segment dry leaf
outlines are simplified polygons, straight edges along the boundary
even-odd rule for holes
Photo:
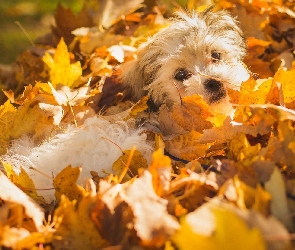
[[[208,105],[203,99],[200,95],[193,95],[195,96],[190,96],[182,98],[182,104],[174,106],[172,112],[172,116],[175,122],[185,130],[188,131],[194,130],[201,133],[204,129],[208,129],[212,127],[212,123],[207,120],[208,118],[213,116],[209,109]]]
[[[36,205],[31,198],[30,198],[22,191],[18,188],[0,171],[0,190],[1,188],[0,197],[2,201],[14,203],[19,205],[24,208],[23,215],[20,214],[20,216],[18,219],[19,223],[19,227],[30,228],[36,231],[40,231],[43,225],[44,214],[41,208]],[[33,222],[33,224],[30,223]]]
[[[233,213],[224,209],[217,208],[213,210],[213,214],[215,222],[215,228],[214,233],[210,236],[204,235],[200,233],[196,233],[187,221],[185,217],[181,221],[181,229],[172,237],[173,241],[180,250],[201,249],[213,250],[220,249],[242,249],[246,250],[251,249],[258,249],[262,250],[266,249],[264,241],[259,230],[255,228],[249,229],[247,225],[243,220]],[[232,223],[227,223],[230,221]]]
[[[80,62],[76,62],[72,64],[71,64],[70,60],[70,56],[67,47],[62,37],[56,49],[53,57],[47,52],[46,51],[44,58],[43,56],[43,60],[47,65],[49,67],[50,81],[54,88],[59,84],[61,84],[67,86],[72,87],[77,79],[82,75],[82,70]]]
[[[127,181],[138,175],[138,170],[141,168],[147,168],[147,162],[145,158],[143,156],[140,151],[135,150],[132,156],[132,158],[126,174],[125,176],[124,174],[123,182]],[[131,150],[125,150],[122,152],[122,156],[119,157],[114,163],[112,167],[113,173],[119,176],[120,176],[125,168],[128,161],[129,155],[130,157]]]
[[[163,151],[162,149],[158,149],[158,150],[154,152],[152,157],[152,161],[148,169],[152,175],[154,189],[157,195],[161,196],[165,195],[165,194],[169,189],[172,168],[171,167],[171,159],[168,157],[163,155]]]
[[[70,201],[66,196],[62,195],[60,203],[54,214],[54,219],[57,224],[56,229],[55,237],[52,243],[55,249],[95,249],[102,248],[108,246],[107,242],[103,239],[97,230],[96,226],[93,222],[90,217],[90,213],[95,199],[89,195],[84,196],[78,204],[76,204],[76,201]]]
[[[35,186],[32,180],[22,167],[23,166],[19,166],[20,170],[18,174],[15,172],[13,168],[9,163],[5,162],[1,162],[1,163],[4,168],[6,174],[9,179],[24,192],[30,197],[32,198],[40,204],[45,204],[45,199],[37,194]]]
[[[55,196],[58,201],[60,201],[62,195],[65,195],[70,201],[75,200],[78,202],[80,202],[82,198],[85,191],[82,187],[76,184],[77,181],[82,170],[83,169],[79,167],[73,168],[69,166],[65,168],[53,179],[53,185],[55,189]]]
[[[99,25],[100,25],[105,28],[108,28],[116,22],[121,16],[125,16],[130,13],[139,8],[142,6],[143,0],[134,0],[122,3],[120,0],[105,0],[99,2],[99,14],[98,12]]]

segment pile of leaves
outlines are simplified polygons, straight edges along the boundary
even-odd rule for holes
[[[69,9],[58,6],[51,34],[39,40],[40,44],[22,53],[11,67],[1,71],[1,83],[4,90],[0,110],[0,153],[4,156],[13,141],[26,135],[31,137],[36,145],[62,131],[70,125],[83,129],[84,120],[98,114],[104,115],[117,114],[123,120],[134,119],[138,121],[153,119],[158,121],[159,127],[147,126],[145,132],[155,148],[150,165],[142,164],[140,153],[133,148],[123,153],[113,167],[114,173],[103,177],[93,168],[91,179],[83,185],[75,184],[81,172],[80,166],[61,166],[61,173],[52,177],[56,201],[49,204],[40,196],[30,176],[19,166],[20,171],[16,172],[9,162],[2,161],[0,176],[0,245],[6,249],[239,249],[292,249],[295,185],[295,93],[293,85],[295,80],[294,45],[295,16],[294,3],[277,1],[216,1],[216,8],[225,8],[237,15],[247,38],[248,54],[245,62],[253,73],[253,77],[242,84],[240,91],[228,90],[234,109],[228,114],[211,111],[200,95],[181,97],[179,102],[169,109],[163,104],[157,113],[149,113],[146,96],[136,104],[130,104],[114,67],[134,58],[139,44],[170,23],[168,18],[181,3],[170,6],[168,2],[133,0],[119,4],[115,1],[86,1],[82,11],[76,15]],[[187,1],[188,8],[193,10],[195,1]]]

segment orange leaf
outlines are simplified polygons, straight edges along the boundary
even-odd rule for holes
[[[189,96],[182,98],[182,104],[180,105],[174,106],[172,111],[172,115],[174,119],[181,127],[187,131],[195,130],[201,133],[204,129],[208,129],[212,127],[212,123],[207,120],[208,118],[213,116],[209,109],[209,105],[203,100],[202,96],[198,95],[192,95],[194,96]]]

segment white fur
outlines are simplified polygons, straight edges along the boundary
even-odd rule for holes
[[[95,117],[85,121],[85,124],[80,128],[69,127],[64,133],[58,134],[37,147],[27,136],[14,141],[7,154],[2,157],[2,160],[8,162],[13,165],[14,170],[19,173],[21,165],[32,179],[37,189],[52,188],[52,181],[51,176],[56,176],[61,170],[69,165],[73,167],[82,166],[82,173],[79,179],[79,184],[85,184],[85,178],[91,178],[89,171],[97,171],[100,176],[104,176],[103,171],[111,173],[113,163],[122,155],[121,151],[114,143],[120,146],[122,150],[127,150],[135,146],[137,150],[141,151],[148,161],[152,152],[152,148],[146,141],[146,136],[141,129],[132,129],[131,122],[119,121],[112,124],[100,117]],[[38,191],[39,194],[43,196],[49,201],[53,199],[54,190],[49,191]],[[34,170],[32,167],[47,175],[47,177]]]

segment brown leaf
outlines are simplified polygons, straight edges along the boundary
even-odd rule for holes
[[[212,123],[207,120],[210,117],[214,115],[209,111],[209,107],[207,103],[203,99],[200,95],[195,95],[182,98],[182,105],[176,105],[173,107],[172,114],[173,119],[184,129],[188,131],[194,130],[201,133],[204,129],[208,129],[212,127]]]
[[[258,74],[259,78],[267,78],[273,76],[274,73],[271,71],[270,66],[270,62],[264,61],[258,57],[264,54],[265,50],[271,43],[271,42],[266,41],[257,39],[253,37],[249,37],[247,40],[247,55],[244,61],[246,65],[250,68],[252,73]]]
[[[56,9],[55,17],[55,21],[56,25],[52,27],[52,31],[55,36],[55,43],[57,44],[62,36],[67,44],[70,44],[75,36],[70,32],[80,27],[91,27],[93,24],[91,19],[88,14],[86,9],[84,7],[82,10],[78,15],[75,15],[70,8],[66,8],[59,4]]]
[[[217,193],[218,187],[214,180],[212,180],[205,174],[202,173],[200,174],[195,173],[187,169],[182,169],[181,174],[172,181],[170,186],[169,193],[174,195],[177,199],[183,208],[189,212],[193,211],[206,202],[206,199],[214,197]]]

